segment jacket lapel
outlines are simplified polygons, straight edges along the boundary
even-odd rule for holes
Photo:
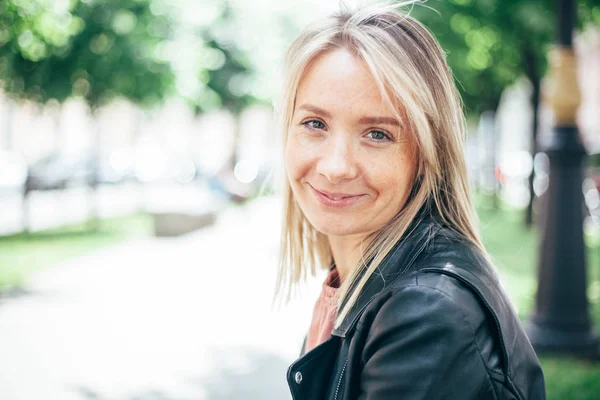
[[[306,353],[292,364],[288,369],[287,374],[287,381],[294,400],[307,399],[316,400],[325,399],[331,379],[331,375],[335,361],[338,355],[341,340],[337,337],[331,336],[328,340]]]
[[[333,330],[332,335],[342,337],[346,337],[347,333],[353,328],[363,311],[376,295],[403,275],[403,273],[410,269],[414,262],[426,247],[431,237],[433,237],[434,224],[429,217],[425,217],[409,229],[409,233],[406,238],[399,241],[392,249],[380,265],[377,271],[371,275],[355,303],[342,322],[339,327]],[[363,269],[360,274],[357,283],[363,275],[364,277],[365,270]],[[342,307],[345,305],[347,298],[342,303]]]

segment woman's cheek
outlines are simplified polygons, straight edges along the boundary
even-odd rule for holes
[[[305,144],[297,136],[291,136],[286,147],[286,167],[290,178],[295,180],[300,178],[305,174],[309,167],[309,160],[307,160],[307,156],[310,152]]]
[[[288,142],[288,146],[286,152],[287,163],[289,168],[301,169],[305,170],[310,169],[311,165],[315,163],[321,150],[319,141],[314,140],[314,138],[299,134],[300,135],[293,135]]]

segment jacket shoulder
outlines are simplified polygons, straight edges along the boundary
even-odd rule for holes
[[[482,331],[486,330],[484,313],[480,310],[472,311],[467,309],[462,299],[466,294],[461,293],[461,288],[448,277],[439,277],[433,281],[415,276],[412,283],[394,284],[378,296],[365,311],[356,326],[358,337],[365,337],[360,359],[363,366],[361,385],[365,391],[380,390],[385,381],[385,391],[390,396],[381,398],[393,398],[392,393],[402,395],[412,399],[443,398],[459,398],[470,399],[481,398],[481,394],[495,392],[493,381],[504,381],[504,377],[497,365],[499,358],[488,333],[477,340]],[[471,307],[478,307],[472,299],[467,299]]]
[[[404,288],[412,287],[412,291],[423,291],[447,299],[443,304],[448,308],[454,308],[464,314],[476,326],[482,321],[499,310],[491,307],[487,297],[495,299],[502,298],[505,304],[511,304],[507,294],[502,290],[502,286],[493,266],[489,264],[485,255],[475,246],[447,228],[440,227],[430,238],[424,250],[407,273],[391,283],[387,288],[394,292],[401,292]]]
[[[447,323],[445,329],[458,331],[468,340],[470,335],[465,336],[464,333],[474,333],[479,329],[481,324],[486,318],[486,312],[476,297],[458,281],[450,276],[439,274],[417,271],[409,276],[395,282],[377,296],[365,311],[358,323],[358,327],[380,323],[385,324],[395,321],[389,316],[395,316],[399,319],[412,318],[411,312],[415,312],[414,317],[420,325],[429,323],[442,324]],[[388,314],[384,319],[379,315],[383,312]],[[463,323],[457,324],[459,320]],[[370,318],[369,314],[374,314]]]
[[[415,326],[419,325],[425,327],[433,323],[444,330],[446,334],[463,343],[452,343],[456,346],[463,346],[472,345],[482,360],[485,367],[493,376],[502,374],[502,352],[499,339],[493,318],[486,309],[480,298],[467,287],[454,277],[444,274],[417,270],[408,276],[395,282],[374,301],[371,310],[365,310],[366,319],[358,323],[359,328],[369,323],[384,323],[394,321],[388,317],[373,318],[369,321],[369,311],[378,315],[382,310],[401,319],[414,318]]]
[[[508,389],[522,399],[536,398],[544,398],[544,379],[538,360],[518,318],[513,306],[496,273],[485,254],[475,246],[448,229],[442,227],[430,239],[425,250],[408,273],[392,283],[388,288],[392,292],[403,297],[420,293],[429,293],[428,298],[437,298],[437,301],[430,301],[434,308],[429,315],[439,316],[448,315],[462,315],[462,320],[473,333],[473,342],[478,351],[491,378],[497,377],[507,383],[499,388]]]

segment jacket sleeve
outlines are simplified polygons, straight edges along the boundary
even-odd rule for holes
[[[455,301],[442,291],[432,287],[414,285],[402,288],[390,294],[381,306],[367,328],[356,327],[368,331],[362,357],[363,368],[360,379],[360,400],[425,400],[456,399],[467,400],[496,398],[491,392],[491,382],[476,345],[474,331],[465,313]]]

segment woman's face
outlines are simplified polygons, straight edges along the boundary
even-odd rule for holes
[[[408,133],[400,129],[394,110],[385,104],[376,83],[364,62],[343,48],[321,54],[309,64],[299,85],[292,122],[289,132],[285,151],[287,174],[295,198],[308,220],[318,231],[331,236],[345,236],[350,235],[365,236],[380,229],[392,219],[401,208],[410,189],[415,166],[414,147]]]

